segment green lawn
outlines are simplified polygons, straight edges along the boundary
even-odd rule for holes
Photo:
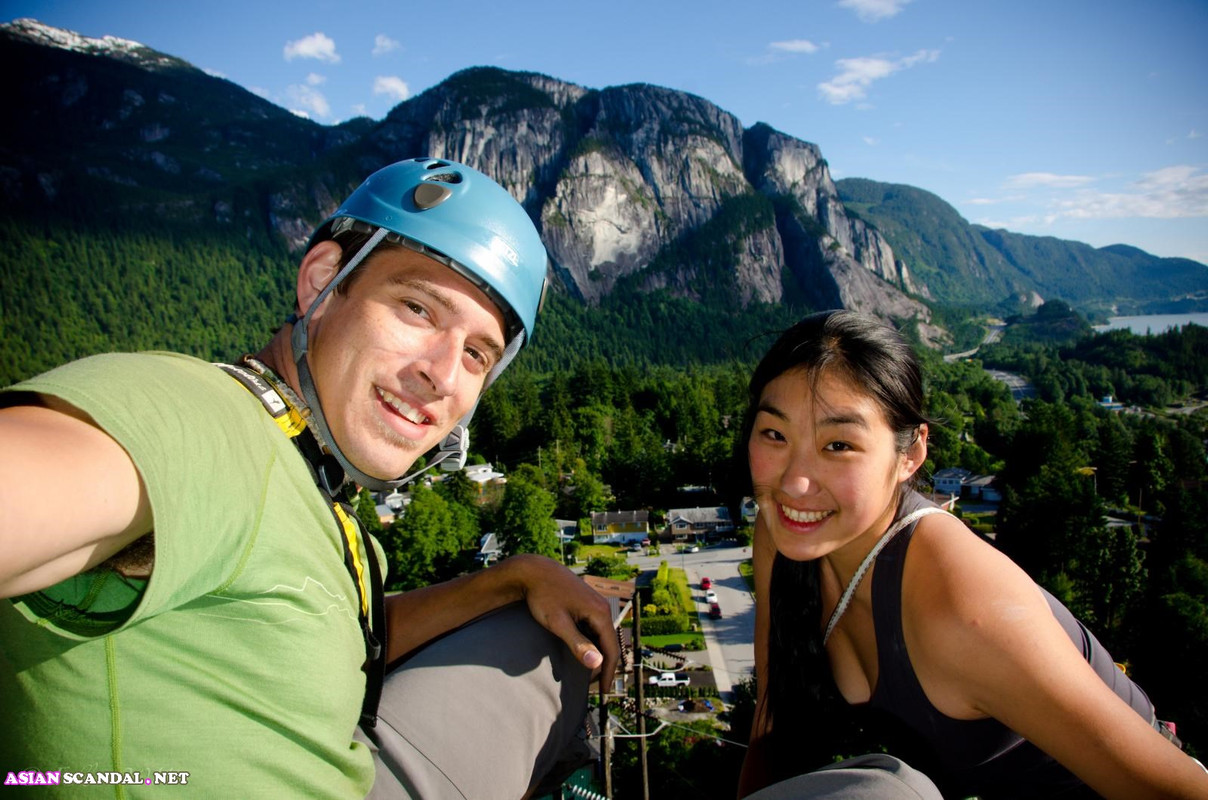
[[[748,589],[753,595],[755,591],[753,572],[753,564],[751,559],[739,563],[739,571],[747,585]]]
[[[586,544],[581,546],[577,554],[579,561],[585,562],[596,556],[611,557],[623,554],[625,552],[624,548],[612,545],[604,545]]]
[[[687,632],[683,633],[652,636],[642,636],[641,641],[642,646],[662,648],[670,644],[683,644],[687,650],[696,650],[703,649],[704,640],[702,635],[698,632]]]

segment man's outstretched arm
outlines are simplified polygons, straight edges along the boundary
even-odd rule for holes
[[[607,601],[577,576],[551,559],[533,555],[516,555],[489,569],[391,597],[387,601],[389,661],[393,661],[432,640],[502,606],[524,600],[535,620],[563,640],[581,664],[598,671],[606,684],[611,682],[619,657],[619,648]]]
[[[44,405],[15,406],[0,409],[0,554],[0,597],[10,597],[46,588],[102,562],[151,529],[152,517],[146,492],[138,472],[126,451],[78,410],[53,398],[43,398]]]

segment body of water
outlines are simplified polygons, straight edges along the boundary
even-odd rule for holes
[[[1103,332],[1118,329],[1128,329],[1137,335],[1158,334],[1176,327],[1192,323],[1208,328],[1208,313],[1184,313],[1182,314],[1164,314],[1116,317],[1111,317],[1108,324],[1094,326],[1095,332]]]

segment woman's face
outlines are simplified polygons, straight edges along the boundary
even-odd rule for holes
[[[805,373],[794,368],[768,383],[761,396],[748,445],[752,481],[760,512],[778,551],[790,560],[813,560],[857,542],[856,548],[866,551],[887,528],[894,516],[899,485],[914,472],[926,457],[926,426],[905,453],[897,452],[895,436],[878,402],[844,376],[831,370],[820,374],[813,389]]]

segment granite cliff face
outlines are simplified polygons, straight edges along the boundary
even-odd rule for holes
[[[360,119],[329,128],[301,119],[184,62],[123,39],[93,40],[28,21],[2,26],[0,53],[13,70],[28,73],[30,89],[18,98],[30,123],[7,134],[0,151],[19,155],[0,164],[6,200],[21,205],[32,195],[52,205],[65,185],[74,193],[119,185],[127,190],[128,204],[146,209],[152,192],[155,212],[195,222],[242,226],[252,236],[257,219],[294,248],[302,248],[313,228],[362,177],[392,160],[424,154],[468,163],[499,181],[530,211],[548,245],[556,284],[583,302],[595,304],[614,292],[666,290],[677,296],[742,305],[782,302],[791,283],[794,298],[820,308],[839,304],[867,309],[891,318],[928,320],[928,309],[905,294],[926,295],[926,287],[913,285],[879,233],[859,220],[848,217],[817,147],[760,125],[745,130],[737,118],[698,96],[642,84],[595,90],[536,74],[481,68],[468,69],[398,106],[382,122]],[[71,131],[71,147],[61,146],[66,131]]]
[[[539,75],[482,68],[465,71],[395,109],[368,139],[389,158],[421,153],[463,161],[495,177],[527,207],[543,231],[558,282],[572,295],[592,304],[613,292],[622,280],[640,290],[666,289],[677,295],[697,298],[724,291],[743,305],[782,301],[788,273],[811,305],[857,307],[894,319],[919,319],[928,338],[942,338],[942,332],[927,325],[930,310],[907,295],[927,296],[927,288],[914,283],[879,232],[846,213],[818,147],[759,124],[745,131],[737,118],[699,97],[650,85],[632,85],[594,91]]]

